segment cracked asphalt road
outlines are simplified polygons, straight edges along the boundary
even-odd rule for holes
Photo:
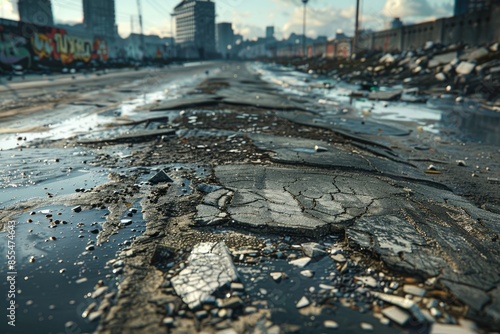
[[[500,173],[497,148],[448,138],[437,140],[433,134],[415,132],[401,124],[381,124],[371,120],[360,120],[354,109],[338,105],[327,111],[312,94],[291,95],[262,80],[251,63],[210,64],[211,74],[198,79],[197,85],[184,90],[178,98],[144,99],[136,114],[116,117],[121,122],[109,123],[95,137],[76,136],[62,140],[41,140],[22,147],[25,153],[36,149],[37,156],[57,152],[64,164],[110,173],[102,184],[70,194],[53,194],[50,198],[21,199],[2,208],[2,224],[19,216],[21,211],[37,210],[46,205],[80,205],[83,211],[106,210],[105,221],[95,230],[91,245],[106,245],[113,236],[134,233],[107,262],[108,275],[97,276],[93,300],[75,326],[87,326],[97,333],[195,333],[293,333],[337,330],[348,333],[363,332],[369,327],[375,332],[450,332],[479,333],[500,328],[499,191],[495,181]],[[131,208],[139,204],[146,225],[130,227]],[[86,151],[84,164],[65,157],[61,147]],[[468,163],[482,166],[457,167],[454,161],[470,155]],[[103,296],[96,292],[104,286],[117,293]],[[152,179],[160,170],[169,177]],[[470,177],[480,169],[480,177]],[[438,165],[429,170],[429,162]]]

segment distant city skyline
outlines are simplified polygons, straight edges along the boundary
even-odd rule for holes
[[[276,39],[288,38],[291,33],[302,34],[302,20],[303,6],[301,0],[214,0],[216,7],[216,23],[225,22],[231,22],[235,33],[242,35],[247,39],[254,39],[265,36],[267,26],[274,26]],[[361,29],[369,29],[380,30],[386,28],[395,17],[399,17],[405,24],[430,20],[440,17],[453,16],[454,0],[361,0]],[[313,38],[320,36],[333,37],[339,29],[349,35],[353,35],[355,8],[356,0],[309,0],[307,7],[307,35]],[[170,36],[175,33],[172,28],[174,21],[170,15],[181,0],[141,0],[145,34],[154,34],[162,36]],[[116,22],[118,26],[118,32],[121,37],[127,37],[131,32],[132,25],[135,33],[139,33],[139,26],[136,1],[123,1],[116,0]],[[83,23],[82,0],[51,0],[55,23]],[[17,11],[17,0],[0,0],[0,17],[17,20],[19,17]]]

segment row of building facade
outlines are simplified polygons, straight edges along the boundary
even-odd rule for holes
[[[460,43],[472,44],[487,43],[500,40],[500,0],[455,0],[455,16],[405,27],[400,20],[393,20],[392,29],[361,34],[354,48],[351,38],[339,33],[333,41],[322,35],[316,39],[306,38],[301,35],[291,34],[288,39],[279,41],[274,38],[274,27],[266,27],[266,36],[253,41],[245,41],[242,36],[234,33],[231,22],[215,23],[216,13],[214,0],[182,0],[173,9],[172,15],[176,24],[176,40],[152,35],[142,35],[133,33],[125,39],[119,37],[116,22],[115,0],[82,0],[83,8],[83,22],[75,25],[54,24],[51,0],[18,0],[20,22],[0,19],[0,63],[13,63],[30,54],[29,65],[44,60],[51,60],[56,62],[85,61],[121,61],[183,58],[200,59],[221,57],[226,58],[287,57],[314,57],[318,56],[333,57],[349,57],[352,53],[361,50],[403,50],[421,47],[428,41],[445,44]],[[304,50],[302,43],[305,39],[307,46]]]

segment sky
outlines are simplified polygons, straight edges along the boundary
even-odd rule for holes
[[[235,33],[243,35],[245,39],[254,39],[265,36],[265,26],[275,26],[275,37],[279,39],[287,38],[292,33],[302,34],[303,14],[303,5],[301,0],[214,0],[216,7],[216,23],[223,22],[232,22]],[[394,17],[399,17],[406,24],[432,20],[441,17],[452,16],[454,0],[361,0],[360,12],[361,16],[360,29],[383,30]],[[335,36],[336,31],[340,30],[349,35],[353,35],[356,0],[309,0],[306,9],[306,33],[308,37],[326,36],[330,38]],[[154,34],[162,36],[172,36],[172,28],[175,24],[170,15],[180,0],[140,0],[142,4],[142,12],[145,34]],[[133,20],[133,32],[140,33],[138,16],[137,1],[131,0],[115,0],[117,22],[119,34],[123,37],[127,37],[132,30]],[[52,0],[53,11],[56,23],[79,23],[83,21],[82,0]],[[18,20],[17,7],[17,0],[0,0],[0,17]]]

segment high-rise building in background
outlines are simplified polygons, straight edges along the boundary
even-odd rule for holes
[[[117,36],[117,31],[115,15],[115,4],[114,0],[83,0],[84,25],[86,30],[92,34],[112,39]]]
[[[52,10],[52,5],[50,0],[18,0],[18,9],[20,20],[26,22],[46,26],[53,26],[54,22]]]
[[[216,53],[215,20],[215,3],[209,0],[182,0],[174,9],[174,13],[176,25],[176,42],[187,57],[198,57],[202,58],[209,57]]]
[[[473,12],[490,10],[494,6],[500,6],[500,0],[455,0],[454,14],[455,16],[462,15]]]
[[[229,58],[233,51],[235,39],[234,41],[234,32],[232,28],[232,23],[222,22],[224,23],[218,23],[216,32],[217,32],[216,36],[217,42],[217,52],[220,53],[223,58]]]
[[[274,36],[275,30],[274,26],[267,26],[266,29],[266,39],[274,39]]]

